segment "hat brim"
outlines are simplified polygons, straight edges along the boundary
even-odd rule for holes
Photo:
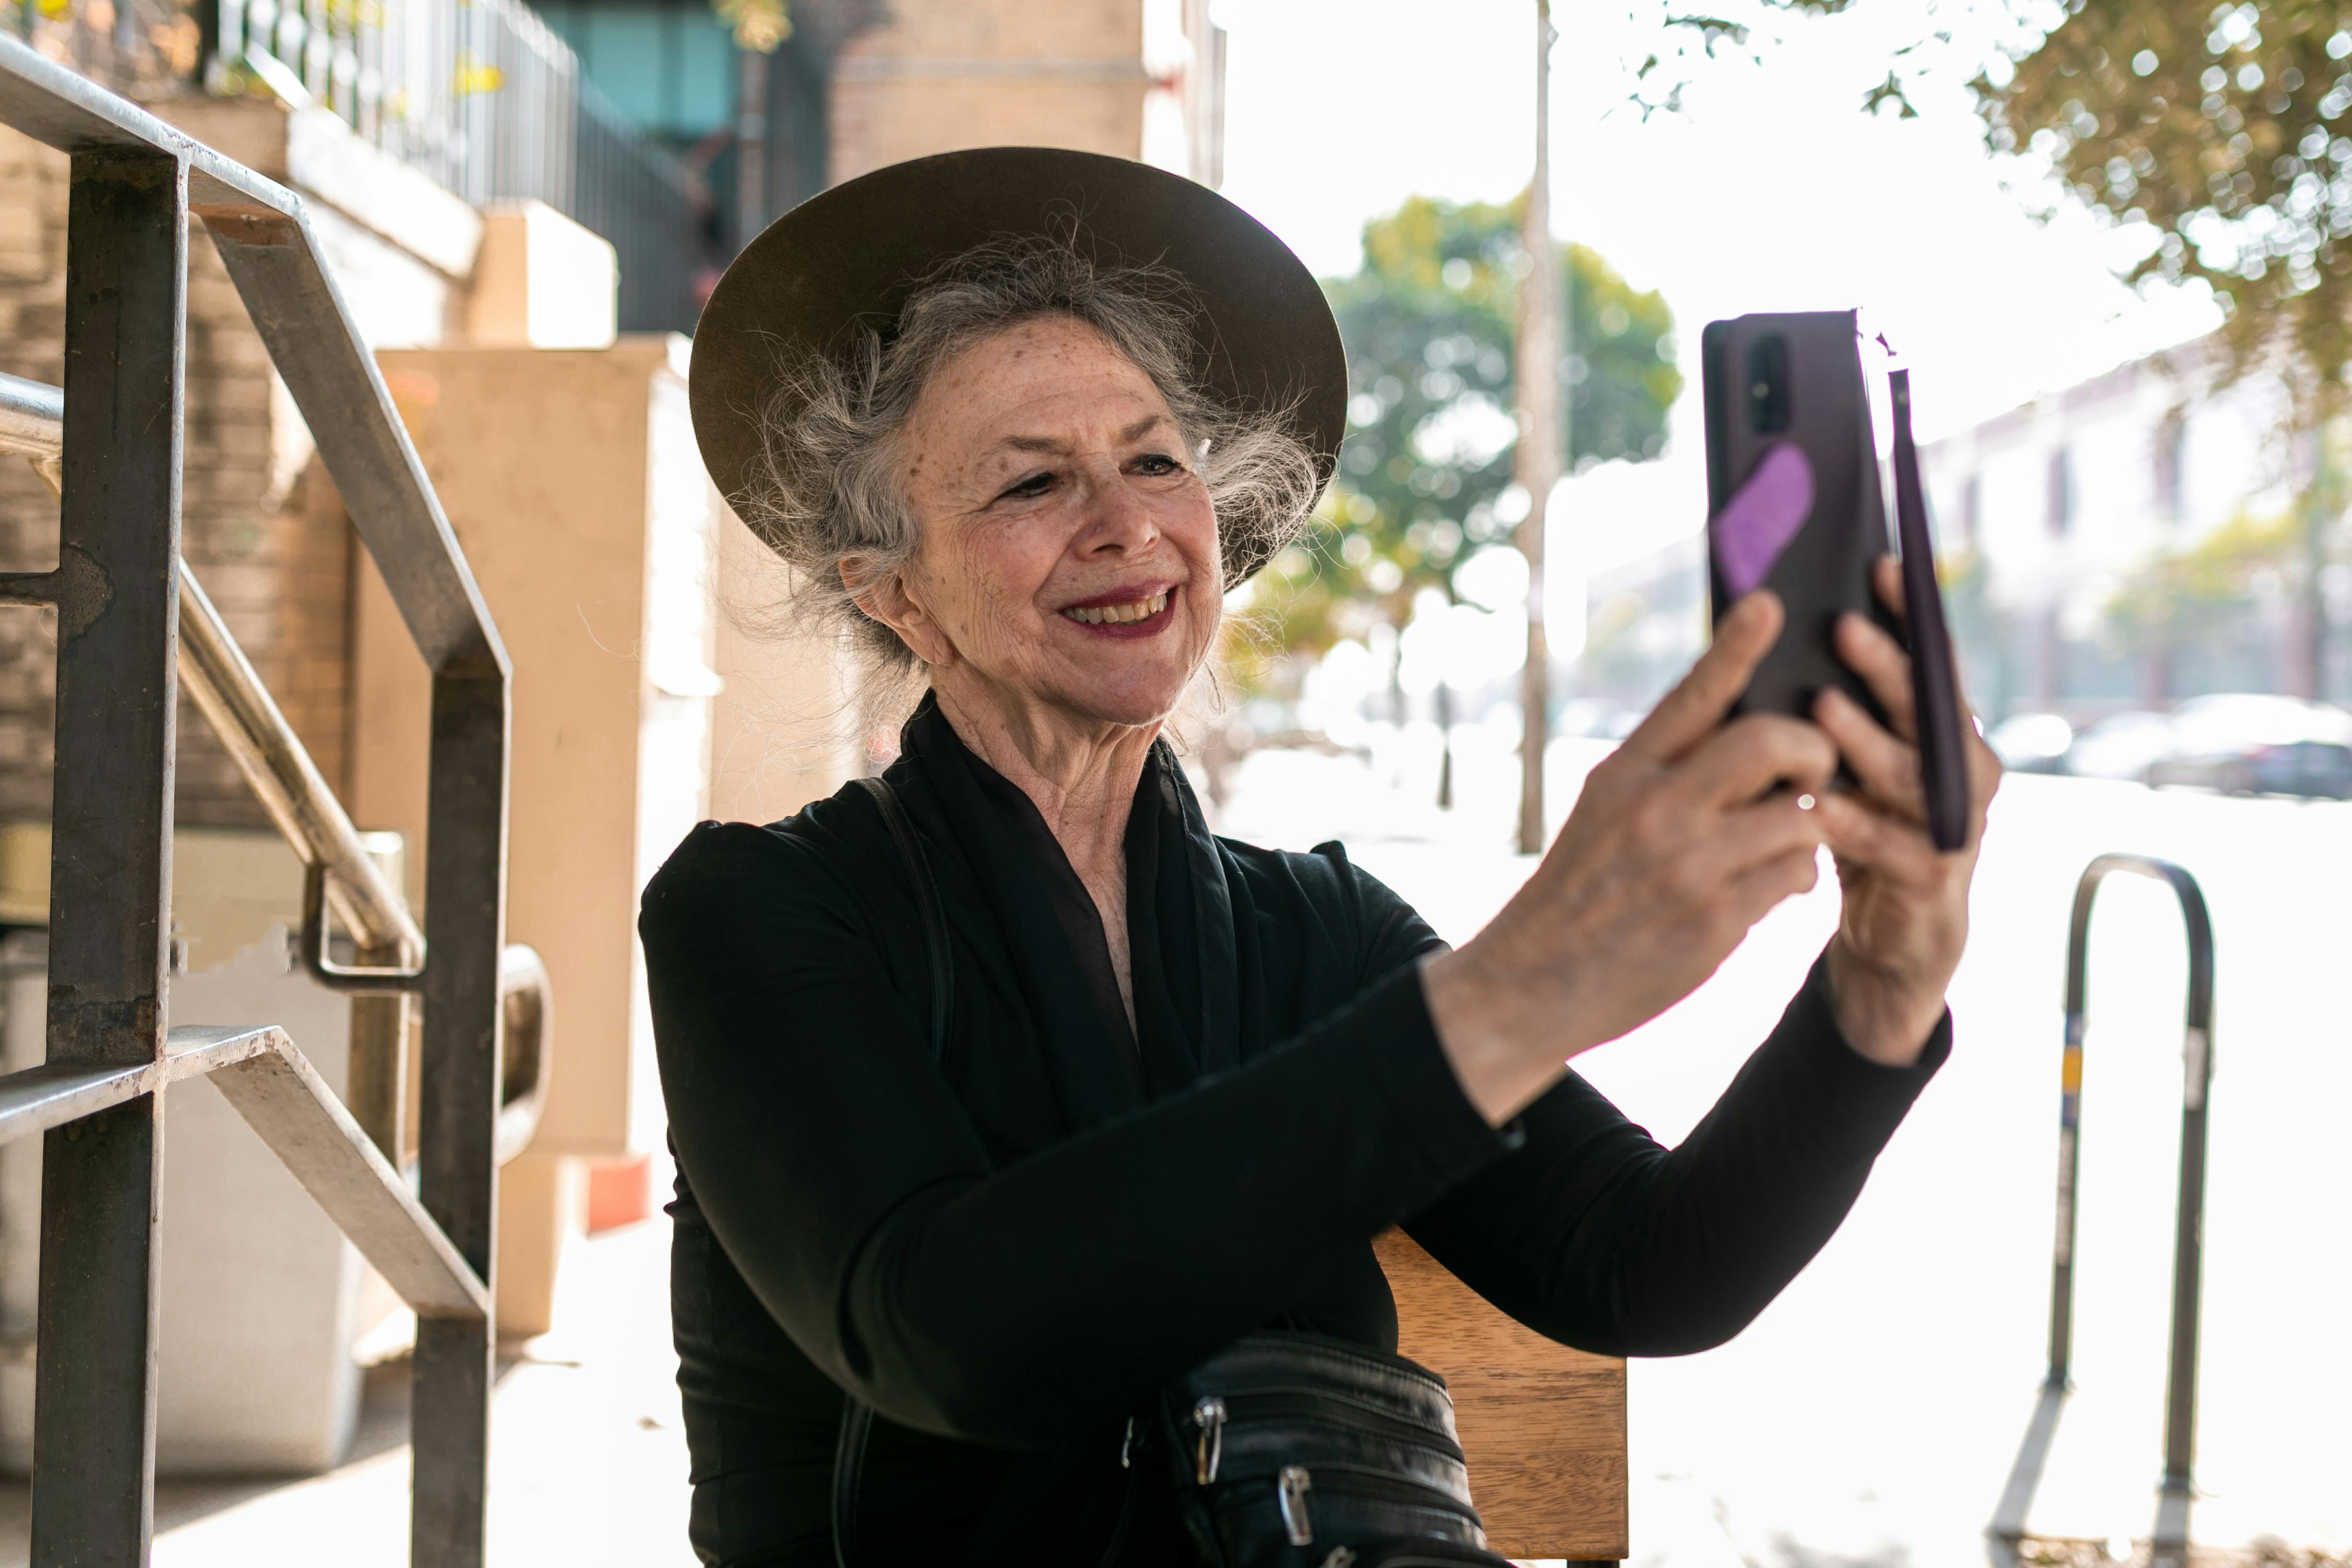
[[[757,491],[761,418],[779,383],[780,368],[800,356],[840,351],[857,325],[888,330],[919,280],[936,265],[988,241],[1032,234],[1071,237],[1102,264],[1160,264],[1184,278],[1198,303],[1193,372],[1210,395],[1234,408],[1287,412],[1292,434],[1311,450],[1322,482],[1332,475],[1346,425],[1348,366],[1334,317],[1312,274],[1278,237],[1229,200],[1195,182],[1139,162],[1061,149],[1009,147],[949,152],[885,167],[810,198],[767,227],[730,266],[699,317],[691,361],[690,405],[698,443],[714,482],[731,503]],[[1227,554],[1227,580],[1236,583],[1264,564],[1264,557]]]

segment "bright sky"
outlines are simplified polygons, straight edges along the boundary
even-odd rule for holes
[[[1624,102],[1631,85],[1622,62],[1649,53],[1658,5],[1628,17],[1628,0],[1556,0],[1553,105],[1555,232],[1594,246],[1637,287],[1661,288],[1678,319],[1683,368],[1693,390],[1675,411],[1668,457],[1641,472],[1600,472],[1570,486],[1549,549],[1597,571],[1698,528],[1704,506],[1696,405],[1698,327],[1747,311],[1863,307],[1912,366],[1923,438],[1964,425],[2203,329],[2219,319],[2200,299],[2139,300],[2113,276],[2130,242],[2071,207],[2042,224],[2001,181],[2028,177],[1989,154],[1963,83],[1991,49],[1982,30],[1947,49],[1936,77],[1913,91],[1920,119],[1869,118],[1859,108],[1863,90],[1886,75],[1895,49],[1950,23],[1952,0],[1931,20],[1927,0],[1863,0],[1843,16],[1776,22],[1787,40],[1757,66],[1739,57],[1702,65],[1681,114],[1643,116]],[[1532,0],[1215,0],[1214,16],[1229,31],[1226,193],[1284,236],[1319,274],[1352,272],[1362,223],[1414,193],[1499,201],[1524,185],[1532,163],[1534,20]]]

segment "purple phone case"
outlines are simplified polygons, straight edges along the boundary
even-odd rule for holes
[[[1790,442],[1769,447],[1750,475],[1713,521],[1709,536],[1724,583],[1734,598],[1744,596],[1764,583],[1776,561],[1811,514],[1816,492],[1811,465],[1801,448]]]

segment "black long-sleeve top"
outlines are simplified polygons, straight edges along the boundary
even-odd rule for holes
[[[1125,842],[1135,1027],[1129,1028],[1093,903],[1027,798],[969,751],[927,698],[887,774],[915,826],[950,927],[952,1011],[941,1060],[929,1040],[929,962],[913,883],[871,798],[853,788],[768,828],[703,823],[648,884],[641,918],[661,1072],[678,1164],[672,1302],[694,1483],[691,1538],[708,1563],[829,1565],[831,1472],[844,1389],[877,1410],[860,1505],[867,1562],[1092,1563],[1099,1557],[1124,1422],[1164,1382],[1256,1326],[1299,1328],[1394,1350],[1395,1309],[1370,1242],[1397,1223],[1470,1287],[1538,1332],[1597,1353],[1666,1355],[1710,1347],[1736,1334],[1811,1257],[1848,1211],[1876,1154],[1949,1048],[1948,1019],[1913,1069],[1874,1066],[1843,1043],[1818,964],[1773,1032],[1688,1140],[1665,1151],[1573,1072],[1498,1133],[1465,1100],[1437,1043],[1414,961],[1441,944],[1413,911],[1329,843],[1298,855],[1212,838],[1174,758],[1157,747],[1140,781]],[[1123,1565],[1161,1563],[1151,1531],[1130,1531]]]

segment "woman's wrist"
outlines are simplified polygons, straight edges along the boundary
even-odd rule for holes
[[[1490,1125],[1501,1127],[1558,1080],[1572,1050],[1563,1037],[1562,1022],[1570,1010],[1517,975],[1500,973],[1475,942],[1470,948],[1438,952],[1422,961],[1423,998],[1442,1049],[1467,1101]]]
[[[1841,935],[1832,939],[1827,956],[1826,973],[1833,1019],[1850,1048],[1868,1061],[1894,1069],[1916,1066],[1946,1010],[1944,994],[1867,963]]]

